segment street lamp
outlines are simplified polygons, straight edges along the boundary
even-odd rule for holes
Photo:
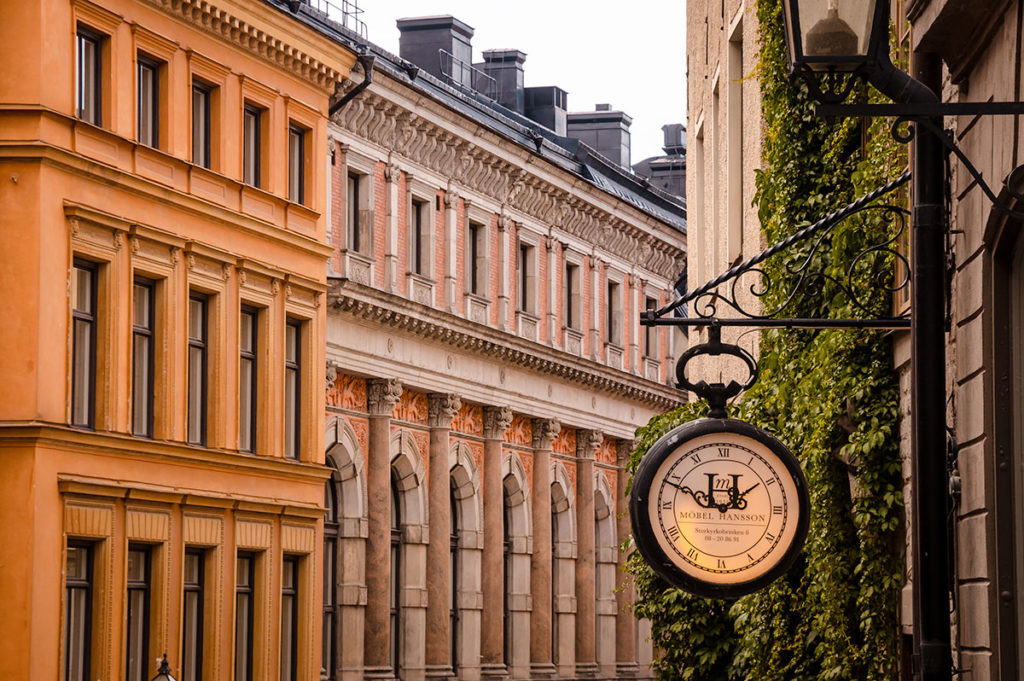
[[[158,658],[157,661],[159,665],[156,676],[153,677],[152,681],[176,681],[174,677],[171,674],[171,669],[169,665],[166,653],[164,653],[162,659]]]
[[[881,54],[888,55],[888,2],[882,0],[784,0],[786,32],[791,64],[794,72],[806,70],[840,72],[854,72],[875,64]]]

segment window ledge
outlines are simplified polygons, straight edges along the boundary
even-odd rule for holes
[[[464,294],[465,302],[466,318],[474,322],[481,324],[488,324],[488,313],[490,302],[488,298],[468,292]]]

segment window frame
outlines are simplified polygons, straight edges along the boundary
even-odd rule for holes
[[[234,681],[252,681],[253,677],[256,591],[255,584],[257,553],[249,551],[238,551],[236,555],[235,568],[235,608],[233,646],[234,646],[232,663]],[[245,651],[246,671],[245,675],[240,678],[238,666],[239,652],[239,596],[245,596],[248,603],[246,623]],[[247,583],[243,585],[238,582],[239,564],[242,560],[248,560],[248,567],[246,571]]]
[[[306,171],[307,167],[306,146],[309,134],[308,130],[290,120],[288,128],[288,199],[294,203],[305,204],[306,200]]]
[[[300,597],[300,567],[301,556],[289,554],[284,554],[282,558],[281,603],[281,630],[280,681],[298,681],[298,657],[299,653],[298,640]],[[285,633],[285,617],[290,619],[291,633],[288,641],[284,641]],[[284,653],[287,646],[291,663],[286,667],[287,662]],[[287,599],[290,599],[290,615],[286,612],[285,605]],[[291,585],[287,584],[286,575],[291,572]]]
[[[257,422],[259,410],[258,406],[259,384],[259,356],[260,346],[259,339],[260,319],[262,312],[259,308],[242,303],[239,313],[239,423],[238,446],[239,451],[256,454],[258,447],[258,437]],[[241,397],[245,391],[242,368],[247,362],[249,366],[251,384],[248,388],[249,406],[249,416],[246,420],[242,412],[243,404]],[[247,350],[244,346],[242,340],[245,321],[247,315],[251,318],[249,334],[251,342],[251,349]],[[243,446],[243,427],[248,429],[249,447]]]
[[[91,680],[92,644],[92,600],[95,587],[94,576],[95,543],[69,538],[66,543],[64,573],[64,630],[63,634],[64,650],[63,681],[87,681]],[[81,673],[80,677],[71,678],[72,661],[71,657],[72,617],[72,591],[76,589],[85,589],[84,615],[82,619],[82,646]],[[68,577],[67,562],[68,554],[71,549],[83,549],[85,553],[86,566],[84,579],[75,579]]]
[[[78,310],[76,300],[72,299],[72,334],[71,373],[70,426],[94,430],[96,417],[96,371],[99,355],[97,345],[99,318],[97,307],[99,300],[98,290],[99,280],[99,264],[76,257],[73,261],[72,271],[74,292],[77,299],[78,284],[76,270],[87,272],[91,290],[89,298],[90,311]],[[78,369],[78,322],[87,323],[89,340],[88,365],[84,370],[85,376]],[[84,394],[88,402],[84,406],[87,417],[83,423],[76,420],[77,407],[76,397],[79,392],[81,379],[87,379],[87,385]]]
[[[76,27],[75,54],[76,61],[75,74],[75,117],[85,122],[99,127],[103,126],[103,53],[105,41],[110,37],[83,23],[79,23]],[[87,70],[83,64],[84,58],[83,46],[85,42],[92,43],[94,58],[92,73],[93,82],[91,88],[87,87],[86,76]],[[92,111],[87,114],[84,100],[86,93],[92,94],[93,101],[89,107]]]
[[[189,297],[187,342],[188,350],[186,363],[188,374],[187,389],[186,440],[189,445],[206,446],[208,435],[208,423],[209,345],[209,318],[210,296],[196,291],[189,291]],[[200,370],[202,380],[199,388],[197,413],[200,419],[199,427],[199,437],[195,439],[192,436],[193,391],[192,378],[192,349],[198,350],[202,366]],[[202,336],[198,338],[193,336],[191,325],[191,302],[201,303]]]
[[[297,461],[301,460],[302,424],[302,384],[303,344],[306,325],[305,320],[287,316],[285,328],[285,382],[284,386],[285,394],[284,404],[285,424],[285,457]],[[291,355],[289,332],[294,329],[294,356]],[[289,438],[288,429],[288,420],[289,414],[294,421],[293,426],[294,433]],[[294,387],[289,387],[289,376],[294,376]]]
[[[537,279],[538,275],[538,244],[520,235],[517,241],[516,250],[516,311],[536,317],[538,305],[537,303],[538,293]]]
[[[429,228],[432,224],[432,220],[425,213],[433,208],[431,202],[413,195],[410,200],[410,226],[408,258],[408,269],[411,274],[426,277],[430,276],[430,259]]]
[[[195,165],[211,170],[213,169],[212,155],[212,116],[213,106],[212,102],[216,86],[209,83],[193,75],[191,82],[191,162]],[[204,99],[201,107],[202,115],[202,121],[196,121],[197,104],[196,99],[197,95],[201,95]],[[202,148],[197,149],[197,128],[201,124],[202,139]]]
[[[264,117],[267,111],[266,109],[246,100],[243,106],[242,135],[243,169],[243,183],[258,189],[263,189],[263,137]],[[249,125],[250,116],[253,123],[251,129]],[[250,157],[250,145],[253,149]]]
[[[563,264],[563,287],[565,294],[563,298],[563,327],[581,333],[583,325],[583,314],[582,277],[583,268],[581,262],[566,258]]]
[[[487,242],[487,224],[477,220],[467,219],[466,234],[466,289],[470,294],[481,297],[486,297],[488,293],[487,288],[488,279]]]
[[[183,568],[182,581],[183,589],[182,612],[182,654],[180,670],[181,681],[202,681],[203,675],[203,645],[205,610],[205,573],[206,551],[198,547],[186,547],[184,560],[187,565],[189,556],[196,556],[198,560],[198,579],[194,582],[188,582],[187,571]],[[196,642],[193,663],[195,676],[190,678],[188,674],[187,663],[187,654],[189,642],[186,635],[186,624],[189,608],[187,596],[190,592],[197,594],[195,601],[197,605],[196,627],[195,632]]]
[[[132,553],[141,553],[143,557],[143,576],[141,580],[133,580],[129,572],[126,568],[125,614],[125,681],[149,681],[150,644],[152,579],[152,545],[130,543],[128,547],[128,562]],[[132,622],[133,618],[132,591],[142,591],[141,636],[141,649],[137,651],[140,675],[133,679],[131,666],[132,658]]]
[[[133,281],[132,354],[132,435],[153,439],[154,425],[155,367],[156,323],[155,319],[156,305],[156,281],[136,274]],[[145,395],[143,397],[146,409],[146,422],[141,432],[137,427],[136,419],[138,404],[138,372],[137,341],[140,337],[148,340],[148,355],[146,359],[146,370],[148,378]],[[144,326],[137,323],[135,315],[135,298],[138,288],[143,288],[146,292],[148,315],[148,324]]]
[[[160,101],[161,75],[164,63],[148,54],[142,51],[136,51],[136,138],[139,143],[155,149],[160,149]],[[144,97],[143,92],[143,69],[149,69],[152,74],[151,95],[148,104],[150,108],[149,125],[151,129],[151,139],[147,141],[143,137],[143,123],[144,119],[143,110]]]
[[[623,325],[624,320],[623,305],[624,286],[623,282],[610,276],[606,272],[605,291],[605,343],[621,349],[623,342]]]

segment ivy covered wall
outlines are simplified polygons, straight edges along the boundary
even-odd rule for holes
[[[889,339],[878,331],[762,331],[759,354],[760,378],[729,413],[775,433],[800,459],[809,487],[812,510],[809,534],[801,557],[789,573],[763,591],[732,602],[699,599],[665,585],[634,552],[628,563],[637,587],[636,613],[652,621],[652,637],[661,654],[655,664],[661,679],[715,681],[896,680],[899,672],[899,625],[897,608],[903,577],[903,541],[898,389]],[[771,244],[900,175],[907,166],[901,149],[889,135],[888,122],[824,121],[812,116],[812,102],[803,83],[789,83],[780,0],[756,0],[760,34],[760,64],[756,73],[762,94],[763,155],[755,200],[766,244]],[[814,264],[833,276],[843,276],[859,252],[889,237],[894,225],[874,211],[844,221],[824,249],[813,256]],[[786,317],[864,317],[840,290],[825,286],[819,295],[800,302]],[[655,441],[674,426],[706,414],[706,405],[696,403],[656,418],[638,432],[632,468]],[[889,316],[893,296],[867,280],[854,282],[875,315]],[[766,262],[766,274],[781,282],[794,279],[778,256]],[[784,285],[764,299],[767,308],[780,303],[788,288]],[[810,253],[808,243],[788,256]],[[873,100],[875,96],[865,90],[857,96]]]

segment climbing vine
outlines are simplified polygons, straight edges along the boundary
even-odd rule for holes
[[[652,622],[652,640],[660,652],[654,663],[661,680],[696,679],[703,681],[890,681],[898,678],[898,599],[902,583],[902,489],[899,444],[899,396],[890,343],[882,332],[853,330],[811,331],[771,330],[761,333],[759,356],[760,378],[730,413],[775,433],[799,458],[808,482],[812,508],[808,538],[797,565],[768,588],[733,602],[700,599],[665,585],[634,551],[628,562],[636,590],[635,612]],[[755,200],[766,243],[773,243],[899,175],[907,165],[901,148],[891,138],[886,120],[870,124],[854,119],[830,122],[813,117],[812,102],[803,83],[790,83],[779,0],[756,0],[760,45],[759,77],[762,97],[763,153]],[[893,223],[870,211],[842,222],[827,246],[813,256],[816,266],[841,279],[858,253],[892,235]],[[631,463],[633,470],[654,441],[674,426],[704,415],[707,406],[697,403],[655,418],[639,432]],[[863,317],[841,290],[824,287],[819,296],[803,301],[790,317]],[[881,317],[891,313],[891,295],[868,280],[855,281],[870,309]],[[766,272],[776,281],[794,277],[777,257],[766,262]],[[781,300],[770,292],[764,302],[767,308]],[[864,88],[858,96],[874,101],[877,95]]]

